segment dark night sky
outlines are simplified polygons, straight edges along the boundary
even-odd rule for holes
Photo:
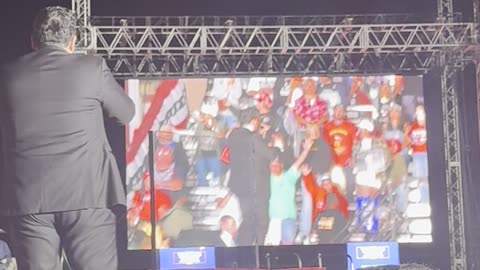
[[[109,0],[92,0],[92,9],[93,15],[106,16],[165,16],[188,15],[304,15],[327,14],[404,13],[411,13],[424,14],[429,17],[436,13],[436,0],[236,0]],[[29,37],[31,21],[38,9],[48,5],[57,5],[70,6],[70,0],[2,0],[2,6],[0,10],[0,20],[3,34],[0,39],[0,62],[10,59],[29,50]],[[465,19],[470,19],[472,8],[471,0],[454,0],[456,10],[464,14]]]

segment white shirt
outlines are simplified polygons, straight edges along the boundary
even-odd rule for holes
[[[292,109],[294,108],[297,101],[299,99],[303,96],[303,91],[302,89],[297,87],[297,88],[294,89],[292,95],[291,94],[291,99],[289,104],[288,107]]]
[[[331,89],[323,89],[320,94],[319,97],[327,102],[328,102],[330,108],[332,108],[337,105],[340,104],[341,104],[341,98],[339,93],[338,92]]]
[[[226,100],[234,106],[238,106],[239,100],[242,94],[242,84],[240,79],[232,79],[234,80],[232,84],[228,83],[231,78],[217,78],[219,79],[214,79],[213,84],[211,95],[217,100]]]

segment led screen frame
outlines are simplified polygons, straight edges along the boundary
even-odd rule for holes
[[[181,88],[184,90],[179,90],[178,93],[172,92],[174,94],[166,96],[175,97],[174,102],[172,106],[178,109],[179,107],[181,108],[183,106],[177,104],[183,99],[185,105],[187,109],[183,114],[186,119],[182,119],[182,112],[176,112],[179,119],[173,119],[173,125],[179,127],[183,125],[189,125],[191,121],[197,115],[196,111],[201,111],[206,112],[211,114],[215,114],[215,110],[217,110],[217,116],[218,114],[218,108],[215,109],[215,106],[210,106],[216,102],[211,102],[212,98],[204,98],[202,92],[204,93],[214,88],[214,80],[223,80],[220,78],[209,79],[203,78],[205,79],[188,79],[170,80],[166,80],[162,83],[158,84],[159,81],[150,80],[148,81],[143,81],[144,84],[156,85],[154,86],[150,86],[150,92],[154,91],[153,96],[149,97],[151,103],[155,97],[155,93],[159,93],[158,90],[165,95],[165,91],[176,91],[175,87],[180,84],[184,85]],[[431,242],[431,222],[429,218],[420,222],[420,224],[413,224],[413,227],[418,227],[420,228],[412,228],[411,229],[412,225],[406,225],[408,230],[413,231],[416,229],[417,233],[421,236],[414,239],[411,237],[407,239],[399,236],[395,239],[401,242]],[[280,77],[276,77],[273,83],[272,82],[270,88],[277,88],[273,91],[273,95],[269,93],[267,96],[273,96],[272,99],[274,104],[271,106],[276,106],[281,107],[287,103],[281,102],[276,102],[286,96],[279,90],[286,88],[293,83],[293,79],[290,83],[291,78]],[[414,98],[416,105],[423,103],[422,77],[417,76],[409,76],[405,79],[410,79],[416,82],[402,82],[405,84],[403,91],[412,91],[412,87],[416,91],[415,98]],[[365,104],[360,104],[352,105],[348,102],[343,105],[347,108],[347,114],[351,117],[352,115],[356,115],[365,118],[365,115],[369,115],[370,118],[375,113],[369,110],[368,106],[359,106],[362,105],[367,105]],[[186,225],[186,231],[190,230],[194,236],[189,236],[192,238],[190,239],[196,239],[195,235],[199,235],[206,230],[209,232],[214,232],[220,229],[220,225],[214,224],[220,220],[218,217],[218,220],[206,227],[198,226],[198,222],[195,227],[190,228]],[[377,78],[372,77],[364,77],[363,79],[358,77],[355,79],[362,80],[365,85],[369,79],[373,82],[370,83],[375,83],[376,80],[383,80],[388,81],[390,85],[391,91],[393,91],[395,87],[395,80],[399,77],[391,76],[376,76]],[[408,115],[406,116],[409,120],[405,122],[412,123],[414,119],[415,110],[416,106],[412,108],[405,109],[408,105],[408,101],[405,103],[399,102],[400,103],[404,111],[408,111]],[[181,128],[175,128],[173,132],[177,138],[180,137],[181,138],[192,137],[192,132]],[[129,157],[128,154],[132,147],[129,142],[127,145],[127,179],[131,179],[132,175],[131,169],[129,172],[129,167],[131,168],[132,160],[136,160],[136,158]],[[328,77],[304,77],[306,78],[300,78],[303,84],[306,81],[313,80],[317,85],[322,84],[324,80],[328,79]],[[140,190],[138,180],[137,182],[137,186],[138,187],[134,188],[131,181],[127,180],[127,193],[129,190],[129,208],[131,205],[132,195],[133,195],[131,191],[134,189]],[[138,128],[132,128],[132,126],[135,126],[135,119],[133,123],[127,130],[127,141],[131,140],[135,136],[135,132],[138,132]],[[414,192],[410,192],[410,196],[406,194],[403,198],[414,202],[418,200],[419,194]],[[259,97],[261,93],[257,93],[250,95],[247,93],[241,93],[247,96],[254,100],[252,104],[253,107],[258,106],[254,103],[258,102]],[[137,82],[141,84],[143,83],[140,81],[131,80],[127,82],[127,90],[131,96],[134,88],[134,85],[131,84]],[[250,82],[242,82],[242,92],[248,92],[244,90],[253,90],[248,88],[259,88],[255,87],[249,86]],[[362,121],[353,121],[355,126],[362,125],[362,129],[370,129],[365,122],[359,123]],[[423,209],[417,209],[417,211],[410,210],[410,212],[417,212],[418,216],[418,210],[421,210],[427,213],[422,214],[429,214],[429,206],[427,203]],[[144,249],[149,247],[144,246],[134,245],[133,246],[129,245],[129,249]],[[212,234],[209,240],[205,240],[202,244],[203,245],[209,241],[212,241],[209,243],[215,243],[210,239],[218,238],[219,235],[214,235]],[[288,155],[280,155],[285,162],[285,164],[288,162],[293,162],[292,158],[284,157]],[[382,95],[382,91],[386,92],[380,85],[377,90],[377,96]],[[137,116],[139,111],[143,111],[141,104],[137,100]],[[169,90],[160,89],[160,85],[170,85],[171,89]],[[244,77],[233,77],[239,80],[247,81],[248,78]],[[184,175],[183,177],[187,179],[188,175],[192,170],[189,172],[178,173]],[[346,240],[340,241],[340,239],[336,239],[331,243],[337,243],[346,242]],[[383,112],[381,110],[377,110],[378,116],[377,114],[376,119],[381,116]],[[192,164],[189,163],[183,167],[193,168]],[[303,244],[307,242],[298,242],[296,238],[294,244]],[[236,223],[240,223],[239,217],[234,217]],[[218,102],[219,97],[212,94],[214,100],[216,99]],[[136,123],[141,123],[144,117],[142,116]],[[412,155],[407,153],[402,157],[407,158]],[[333,114],[332,108],[329,108],[329,115]],[[379,125],[374,125],[374,129],[380,129]],[[162,106],[162,108],[159,108],[159,115],[161,112],[165,107]],[[330,80],[333,81],[338,80],[338,76],[337,79],[330,77]],[[348,90],[347,92],[352,92],[352,87],[350,86]],[[393,240],[391,239],[380,238],[379,240]],[[166,242],[164,247],[168,247],[170,245]],[[422,225],[427,225],[428,231],[425,231],[425,226]],[[282,120],[279,114],[277,118],[278,120]],[[219,194],[219,190],[215,190],[214,193]],[[142,91],[139,86],[137,93]],[[349,238],[350,241],[355,241],[356,239]],[[356,241],[364,241],[365,239],[360,239],[360,238]],[[372,97],[376,93],[369,93]],[[351,202],[349,206],[352,208],[352,204],[355,202]],[[186,162],[191,162],[191,158],[192,157],[187,157],[190,161]],[[192,240],[191,245],[195,245],[194,241]],[[352,106],[356,107],[353,111],[351,108]],[[207,104],[205,104],[204,100],[208,100]],[[300,155],[297,152],[294,157]],[[299,223],[296,227],[302,227]],[[339,180],[335,182],[340,185]],[[217,246],[222,246],[222,243],[218,244]],[[139,144],[144,147],[144,143]],[[302,181],[301,179],[297,181],[300,183]],[[324,88],[319,90],[324,90],[327,88],[323,87]],[[223,152],[224,147],[220,148]],[[349,78],[345,76],[340,78]],[[427,195],[428,193],[428,184],[427,186]],[[409,215],[406,212],[402,214]],[[302,195],[297,195],[297,199],[300,196]],[[299,205],[296,207],[301,208],[301,206]],[[353,76],[349,76],[354,80]],[[262,245],[266,243],[264,242],[260,244]],[[332,97],[333,100],[337,97]],[[276,107],[275,112],[278,112]],[[415,219],[415,216],[410,218]],[[380,79],[377,77],[381,77],[383,79]],[[285,106],[287,109],[288,111],[288,106]],[[413,188],[409,187],[411,189],[415,189],[413,186]],[[297,216],[300,217],[301,213]],[[334,84],[339,82],[333,82]],[[347,93],[347,97],[350,93]],[[369,98],[367,93],[367,99]],[[295,107],[294,103],[292,107]],[[393,107],[389,105],[389,108]],[[137,127],[141,126],[137,124]],[[300,190],[300,187],[296,188]],[[226,192],[223,189],[222,192]],[[173,201],[172,204],[176,204]],[[201,231],[195,231],[199,229]],[[368,240],[374,240],[373,239],[367,239]],[[412,85],[417,85],[413,87]],[[151,129],[154,124],[152,124]],[[160,127],[155,127],[158,129]],[[315,242],[310,243],[314,244]],[[278,81],[282,81],[281,83]],[[138,148],[141,149],[142,147]]]

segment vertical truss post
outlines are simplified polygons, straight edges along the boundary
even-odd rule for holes
[[[78,21],[76,22],[81,26],[85,27],[89,26],[89,22],[91,14],[90,4],[90,0],[72,0],[72,9],[76,16]]]
[[[93,32],[89,29],[90,25],[91,9],[91,0],[72,0],[72,9],[77,19],[78,33],[77,47],[81,50],[89,48],[93,40],[93,38],[89,35]]]
[[[458,69],[450,61],[448,52],[444,52],[441,61],[444,69],[442,75],[441,82],[444,131],[444,138],[446,166],[447,199],[448,207],[448,216],[450,241],[450,257],[452,270],[467,270],[465,230],[462,180],[463,181],[460,143],[459,120],[458,114],[457,79]],[[453,22],[453,0],[437,0],[437,12],[438,18],[443,22]]]
[[[475,44],[478,44],[480,41],[480,0],[473,0],[473,13],[474,31],[474,40]]]
[[[453,20],[453,0],[437,0],[437,12],[438,18],[442,18],[444,22],[452,22]]]
[[[447,191],[450,244],[451,270],[467,270],[465,231],[462,179],[462,168],[460,142],[458,109],[457,84],[457,73],[460,71],[456,67],[446,64],[443,71],[441,82],[444,131],[445,156],[446,160],[446,173]]]
[[[480,120],[480,44],[479,46],[480,40],[480,0],[473,0],[473,15],[474,29],[473,44],[475,44],[473,60],[476,68],[476,76],[477,102],[477,114]],[[479,140],[480,143],[480,136]],[[480,135],[480,131],[479,134]]]
[[[479,46],[480,40],[480,0],[473,0],[473,11],[474,33],[474,38],[473,43],[475,44],[474,53],[474,63],[476,67],[476,78],[477,98],[477,111],[479,119],[480,119],[480,44]],[[480,136],[480,131],[479,134]]]

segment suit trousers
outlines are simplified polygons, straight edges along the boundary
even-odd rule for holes
[[[61,269],[60,256],[63,248],[71,268],[75,270],[86,270],[91,269],[118,270],[118,262],[116,240],[116,216],[110,209],[104,208],[98,209],[89,209],[12,217],[10,225],[13,239],[13,252],[18,262],[19,270],[54,270]]]
[[[243,220],[238,230],[237,242],[238,246],[249,246],[254,245],[256,236],[256,230],[257,222],[256,217],[254,200],[252,196],[247,196],[238,196],[239,201],[242,214],[242,218]]]

